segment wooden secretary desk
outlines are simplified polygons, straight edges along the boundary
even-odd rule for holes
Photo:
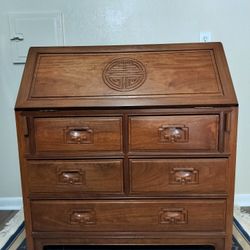
[[[122,46],[68,47],[30,48],[15,108],[19,146],[22,184],[28,248],[38,250],[49,245],[209,245],[218,250],[227,250],[231,249],[237,117],[237,102],[222,45],[218,43],[195,44],[144,45]]]

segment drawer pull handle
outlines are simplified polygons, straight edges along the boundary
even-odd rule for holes
[[[160,141],[162,143],[181,143],[188,142],[188,127],[185,127],[185,125],[162,125],[158,130]]]
[[[66,143],[69,144],[89,144],[93,143],[93,131],[91,128],[87,127],[67,127],[65,134],[66,134],[65,139],[66,137]]]
[[[72,211],[70,215],[70,224],[81,225],[91,225],[96,224],[96,218],[95,211],[92,209],[86,209],[84,210]]]
[[[188,219],[187,212],[185,209],[181,208],[175,208],[173,209],[161,209],[160,213],[159,214],[159,223],[162,224],[187,224]]]
[[[56,172],[58,172],[58,183],[61,184],[79,185],[84,185],[86,184],[85,175],[85,171],[79,170],[70,170],[72,171],[66,170],[62,170],[60,169]]]
[[[170,178],[169,183],[172,184],[177,184],[181,185],[190,184],[199,184],[199,171],[193,168],[172,168],[170,172]]]

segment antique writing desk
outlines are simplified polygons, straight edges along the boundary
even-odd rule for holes
[[[46,245],[110,245],[122,244],[179,245],[212,245],[217,250],[229,250],[231,244],[235,162],[237,111],[237,102],[222,46],[221,43],[85,47],[30,48],[15,108],[17,125],[28,249],[42,250]]]

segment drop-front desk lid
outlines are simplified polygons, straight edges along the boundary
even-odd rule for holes
[[[16,109],[45,108],[126,107],[159,106],[169,107],[184,106],[238,105],[223,49],[221,43],[202,43],[199,44],[140,45],[116,46],[53,47],[30,48],[16,104]]]

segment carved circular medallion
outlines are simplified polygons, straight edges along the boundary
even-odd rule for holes
[[[103,79],[106,84],[106,85],[115,90],[120,91],[130,91],[135,89],[142,85],[146,79],[146,70],[143,64],[139,61],[134,59],[128,58],[118,58],[108,63],[103,72]]]

